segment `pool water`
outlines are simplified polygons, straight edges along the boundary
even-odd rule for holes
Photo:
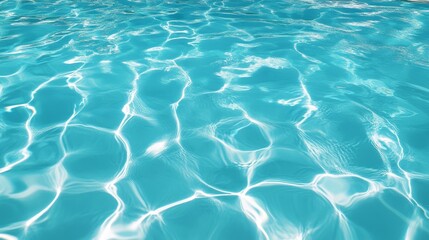
[[[429,233],[429,4],[396,0],[251,0],[162,1],[158,0],[60,0],[54,1],[0,0],[0,239],[41,239],[45,240],[108,239],[248,240],[255,239],[386,239],[428,240]]]

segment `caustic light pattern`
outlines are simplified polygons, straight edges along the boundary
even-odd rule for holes
[[[221,0],[190,1],[178,0],[77,0],[0,0],[0,239],[74,240],[79,239],[174,239],[180,240],[327,239],[428,240],[429,234],[429,5],[421,1],[379,0]]]

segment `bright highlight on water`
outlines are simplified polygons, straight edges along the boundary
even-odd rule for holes
[[[425,1],[371,0],[212,0],[141,0],[60,0],[54,1],[0,0],[0,239],[72,240],[83,239],[175,239],[180,240],[323,239],[428,240],[429,236],[429,6]]]

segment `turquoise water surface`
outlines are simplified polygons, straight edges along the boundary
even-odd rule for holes
[[[219,240],[290,239],[429,240],[429,4],[396,0],[252,0],[164,0],[51,0],[0,0],[0,239],[76,240],[81,239],[136,239]]]

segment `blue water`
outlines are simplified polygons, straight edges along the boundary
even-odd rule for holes
[[[250,0],[196,1],[66,0],[48,1],[0,0],[0,239],[38,239],[45,240],[110,239],[244,240],[259,239],[333,239],[428,240],[429,234],[429,4],[394,0],[329,1],[325,0]]]

